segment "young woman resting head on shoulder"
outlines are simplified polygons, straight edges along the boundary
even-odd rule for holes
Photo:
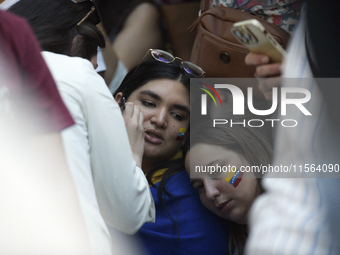
[[[195,128],[191,135],[191,142],[190,151],[186,154],[185,164],[188,174],[191,174],[191,183],[198,193],[201,201],[205,207],[220,217],[232,222],[230,233],[230,248],[236,249],[238,254],[243,254],[243,250],[247,235],[247,227],[249,211],[254,200],[263,192],[260,181],[261,173],[248,172],[251,166],[266,166],[271,162],[272,154],[272,147],[263,131],[259,128],[244,127],[236,125],[232,127],[225,125],[217,125],[214,128],[210,120],[201,124]],[[214,167],[215,171],[206,171],[209,167]],[[202,172],[197,173],[198,169]]]

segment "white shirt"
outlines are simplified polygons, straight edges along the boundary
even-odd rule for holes
[[[291,255],[335,254],[327,222],[327,209],[319,187],[318,179],[312,178],[271,178],[274,174],[267,174],[263,181],[263,185],[266,192],[255,201],[252,208],[250,218],[250,233],[246,249],[247,254],[257,254],[261,255],[284,254]],[[285,80],[284,86],[303,87],[311,91],[312,97],[308,105],[308,110],[312,112],[313,117],[307,117],[298,110],[287,111],[287,119],[296,119],[300,125],[292,130],[280,126],[276,132],[273,164],[286,166],[292,164],[296,165],[308,163],[317,163],[321,154],[320,149],[325,148],[321,145],[323,137],[321,133],[326,132],[327,126],[321,124],[326,116],[323,100],[315,82],[308,82],[307,78],[311,78],[312,74],[307,59],[305,45],[305,20],[301,16],[301,22],[291,43],[285,65],[284,77],[295,78],[305,78],[300,80],[306,82],[292,83],[293,80]]]
[[[148,183],[142,170],[136,164],[133,158],[123,118],[119,106],[114,100],[104,80],[95,71],[91,63],[85,59],[47,52],[42,52],[43,56],[57,84],[58,89],[65,103],[76,123],[77,124],[63,131],[62,136],[65,150],[70,169],[74,179],[90,237],[93,254],[110,254],[110,236],[104,221],[110,226],[114,227],[123,232],[129,234],[135,233],[147,221],[152,223],[155,219],[155,207]]]

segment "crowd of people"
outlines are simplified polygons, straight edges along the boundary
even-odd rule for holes
[[[340,221],[339,176],[311,175],[303,171],[291,178],[273,173],[241,172],[242,167],[277,165],[333,164],[338,166],[339,142],[337,100],[339,90],[336,86],[340,68],[336,42],[339,36],[331,28],[336,22],[336,3],[319,3],[315,0],[212,1],[212,7],[218,5],[250,12],[288,31],[291,37],[284,63],[271,63],[267,55],[250,53],[245,57],[245,64],[256,67],[256,79],[279,77],[282,87],[307,89],[312,95],[307,107],[314,117],[309,118],[295,108],[287,108],[287,118],[298,120],[299,126],[290,129],[279,125],[268,132],[268,127],[213,125],[209,116],[199,123],[193,121],[194,110],[190,101],[190,79],[205,77],[206,73],[197,65],[188,61],[193,34],[177,42],[185,42],[182,47],[173,41],[177,33],[163,23],[171,16],[165,10],[176,10],[165,6],[185,6],[191,8],[184,22],[190,20],[200,1],[162,1],[140,0],[118,1],[84,0],[6,0],[0,2],[0,27],[0,172],[0,196],[1,254],[139,254],[143,255],[176,254],[220,255],[227,254],[339,254]],[[195,166],[207,167],[215,165],[232,165],[228,171],[215,173],[203,172],[198,176],[192,176]],[[272,99],[272,87],[278,83],[260,83],[259,88],[268,102]],[[327,53],[332,54],[330,62],[320,51],[320,36],[330,42]],[[319,23],[326,29],[319,34],[312,29]],[[221,94],[223,103],[230,105],[230,95]],[[230,108],[221,113],[231,115]],[[210,112],[210,117],[218,113]]]

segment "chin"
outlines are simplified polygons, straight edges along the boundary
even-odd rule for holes
[[[219,212],[220,213],[216,213],[218,216],[229,221],[234,221],[228,216],[230,215],[223,214]]]
[[[160,152],[158,148],[153,148],[149,146],[145,146],[144,148],[144,152],[143,156],[147,158],[153,158],[157,157],[156,158],[160,156],[159,152]]]
[[[238,224],[247,224],[247,217],[243,215],[234,215],[236,216],[232,216],[231,215],[230,220]]]

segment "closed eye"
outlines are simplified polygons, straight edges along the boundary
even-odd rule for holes
[[[212,173],[210,173],[212,178],[216,178],[221,175],[221,171],[216,171]]]
[[[199,193],[201,193],[202,192],[204,188],[204,184],[202,183],[195,183],[193,186],[194,189]]]
[[[157,105],[153,102],[148,100],[142,100],[142,104],[147,107],[154,107]]]
[[[172,112],[171,114],[176,120],[181,121],[184,119],[183,115],[180,114],[175,112]]]

